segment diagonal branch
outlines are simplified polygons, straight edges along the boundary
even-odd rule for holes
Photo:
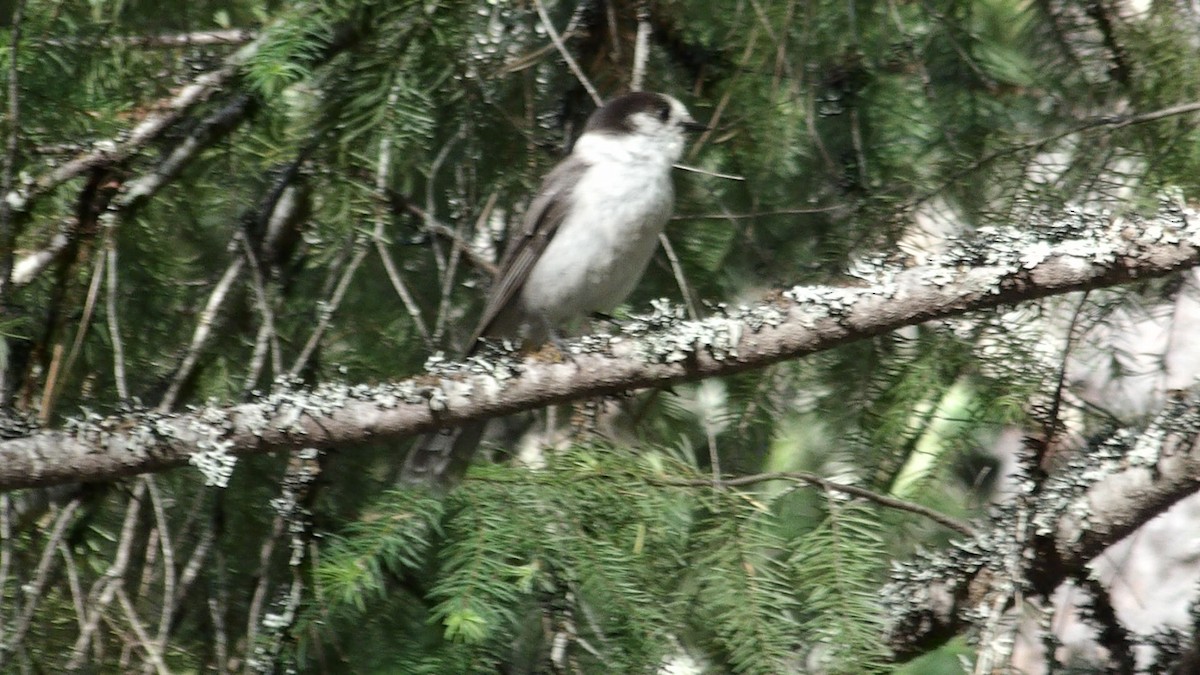
[[[40,45],[48,47],[66,47],[70,48],[89,47],[108,49],[120,47],[171,48],[206,46],[241,45],[258,38],[258,32],[250,29],[233,28],[227,29],[152,35],[129,35],[107,36],[95,38],[50,38],[40,41]]]
[[[888,643],[899,658],[907,658],[927,650],[976,625],[997,579],[1009,580],[999,562],[1014,551],[1024,551],[1015,587],[1026,593],[1048,595],[1066,579],[1086,573],[1085,566],[1096,556],[1200,488],[1200,389],[1174,396],[1145,429],[1121,429],[1079,455],[1048,481],[1029,509],[1002,511],[984,531],[988,534],[956,545],[946,552],[922,557],[895,570],[891,584],[884,590],[883,599],[889,618]],[[1024,530],[1013,525],[1023,518],[1030,518],[1033,542],[1012,534]]]
[[[261,40],[256,40],[236,51],[222,67],[203,74],[181,89],[175,96],[144,119],[119,141],[96,143],[92,151],[69,161],[38,177],[25,190],[9,192],[5,197],[22,210],[28,210],[34,200],[47,194],[66,182],[80,176],[97,167],[112,166],[127,160],[184,118],[191,109],[200,104],[222,89],[257,51]]]
[[[94,416],[69,421],[66,428],[0,442],[0,488],[46,485],[81,479],[100,481],[190,464],[230,473],[236,456],[311,446],[320,448],[395,439],[434,429],[567,401],[730,374],[763,367],[922,322],[1063,293],[1116,285],[1200,265],[1200,212],[1165,204],[1153,217],[1084,214],[1076,209],[1063,216],[1035,215],[1011,230],[986,229],[981,240],[967,243],[925,266],[906,269],[880,266],[866,285],[857,287],[794,287],[763,303],[696,321],[684,321],[676,308],[640,317],[614,336],[592,336],[572,344],[573,359],[559,364],[509,355],[479,356],[459,365],[432,360],[431,373],[381,386],[327,384],[310,391],[280,390],[258,401],[230,407],[207,407],[186,413],[144,412],[104,419]]]

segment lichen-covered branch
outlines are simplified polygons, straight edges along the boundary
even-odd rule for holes
[[[987,620],[997,609],[1005,613],[1019,594],[1049,594],[1069,577],[1081,575],[1089,561],[1200,487],[1200,389],[1174,396],[1145,429],[1122,429],[1080,453],[1035,492],[1031,491],[997,514],[990,527],[978,529],[984,534],[952,546],[948,551],[927,555],[897,568],[884,596],[890,622],[889,644],[899,657],[913,656]],[[1008,589],[1009,601],[996,608],[990,607],[998,588]],[[1021,567],[1014,571],[1002,562],[1014,552],[1021,552]]]
[[[1029,221],[1005,230],[991,228],[924,266],[908,268],[880,263],[865,273],[862,286],[796,286],[752,307],[727,308],[702,321],[685,321],[679,308],[661,307],[624,325],[616,335],[586,337],[572,344],[572,358],[558,363],[534,356],[523,360],[500,348],[458,364],[431,358],[429,373],[383,385],[325,384],[311,391],[282,387],[260,400],[236,406],[195,408],[176,413],[144,411],[106,418],[93,415],[70,420],[64,428],[0,442],[0,488],[26,487],[82,480],[99,481],[191,464],[202,467],[212,483],[223,484],[239,455],[313,446],[319,448],[396,439],[437,428],[587,397],[731,374],[798,357],[916,323],[1052,295],[1163,275],[1200,264],[1200,212],[1165,203],[1152,217],[1071,211],[1064,214],[1031,216]]]
[[[69,161],[33,180],[31,184],[21,189],[8,192],[4,197],[19,210],[29,209],[34,199],[50,192],[62,184],[96,167],[119,164],[135,154],[183,119],[190,110],[222,89],[244,63],[257,51],[259,44],[256,40],[244,46],[229,57],[223,66],[199,76],[137,125],[118,141],[107,141],[96,143],[92,151]]]

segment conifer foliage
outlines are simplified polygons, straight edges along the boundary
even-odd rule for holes
[[[1175,608],[1148,620],[1124,610],[1121,577],[1099,555],[1181,501],[1156,527],[1187,530],[1200,424],[1189,323],[1196,319],[1200,174],[1200,14],[1187,2],[668,0],[216,0],[151,2],[14,0],[0,13],[0,454],[41,466],[61,456],[22,443],[55,437],[85,444],[69,480],[32,477],[0,495],[0,670],[7,672],[705,673],[1066,672],[1186,672],[1197,656],[1197,609],[1185,605],[1198,571],[1186,550],[1170,560]],[[676,173],[677,208],[654,264],[618,316],[580,329],[618,337],[576,340],[577,355],[520,353],[492,344],[457,371],[446,363],[465,346],[500,254],[542,177],[569,148],[596,101],[637,88],[672,93],[708,124]],[[304,439],[300,423],[326,424],[341,387],[389,400],[418,389],[432,411],[445,411],[443,381],[469,372],[500,389],[560,366],[584,368],[589,348],[652,368],[685,364],[672,386],[590,398],[559,390],[548,408],[500,411],[470,471],[455,487],[402,485],[399,477],[411,439],[364,415],[355,446]],[[920,295],[905,282],[924,268],[929,285],[962,292],[885,334],[854,312],[863,287]],[[805,327],[826,340],[765,367],[737,366],[737,347],[776,339],[760,331],[802,301],[819,306]],[[287,444],[233,442],[230,420],[260,402],[288,404]],[[125,479],[95,481],[88,458],[111,458],[113,433],[144,442],[115,461]],[[152,452],[182,427],[198,438],[183,469]],[[720,377],[700,378],[700,358],[733,363]],[[1102,270],[1084,284],[1061,279],[1091,265]],[[729,318],[718,340],[701,318]]]

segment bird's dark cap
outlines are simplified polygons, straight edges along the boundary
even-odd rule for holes
[[[651,92],[635,92],[619,96],[611,100],[590,115],[583,133],[595,132],[617,134],[636,132],[630,117],[638,113],[646,113],[666,119],[670,116],[672,108],[671,103],[665,96]]]

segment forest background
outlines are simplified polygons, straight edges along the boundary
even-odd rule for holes
[[[0,412],[0,662],[6,672],[696,672],[783,673],[1193,672],[1200,656],[1195,595],[1198,567],[1200,304],[1194,268],[1200,263],[1200,129],[1200,6],[1181,0],[498,1],[12,0],[0,4]],[[674,94],[710,127],[689,148],[676,177],[677,207],[656,259],[629,303],[562,354],[520,354],[498,344],[467,363],[455,363],[504,245],[543,174],[565,154],[598,100],[639,88]],[[401,484],[399,477],[414,434],[487,417],[502,417],[466,479],[450,490]]]

